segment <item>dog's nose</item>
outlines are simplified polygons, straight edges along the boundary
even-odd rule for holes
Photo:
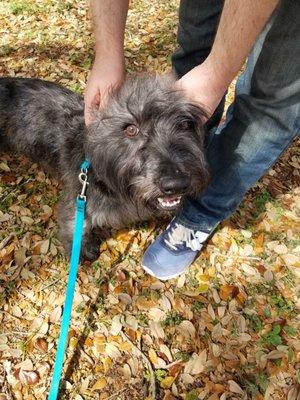
[[[159,186],[162,191],[165,195],[181,194],[186,191],[190,184],[190,177],[185,175],[182,175],[178,176],[165,176],[159,179]]]

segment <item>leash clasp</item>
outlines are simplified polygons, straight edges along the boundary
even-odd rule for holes
[[[78,176],[79,180],[82,185],[81,193],[78,196],[78,198],[83,200],[86,201],[86,195],[85,195],[88,184],[89,185],[87,173],[87,169],[81,169],[81,171]]]

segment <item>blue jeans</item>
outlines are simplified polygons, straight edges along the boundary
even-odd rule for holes
[[[249,57],[245,71],[238,80],[236,87],[236,98],[227,113],[225,123],[216,129],[212,124],[207,147],[207,155],[212,173],[212,179],[209,185],[197,199],[187,198],[178,215],[179,222],[189,228],[210,232],[223,220],[233,213],[242,200],[246,192],[270,167],[300,132],[300,1],[282,0],[257,41]],[[179,49],[173,54],[173,67],[179,76],[203,61],[209,52],[223,4],[222,0],[181,0],[178,36]],[[223,104],[222,103],[213,118],[218,121]]]

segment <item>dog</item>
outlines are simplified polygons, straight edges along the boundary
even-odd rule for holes
[[[0,78],[0,150],[23,154],[41,165],[47,173],[51,174],[60,181],[63,193],[59,202],[59,237],[68,255],[71,249],[75,210],[75,200],[81,189],[78,177],[80,166],[84,159],[88,159],[91,165],[88,172],[88,179],[86,215],[82,245],[82,258],[91,260],[97,258],[102,231],[128,226],[137,222],[169,215],[180,208],[185,196],[195,196],[206,186],[209,178],[208,165],[205,156],[204,142],[205,132],[203,123],[204,111],[186,99],[182,92],[174,89],[175,78],[168,76],[149,76],[135,75],[128,77],[121,88],[111,91],[106,107],[95,114],[94,122],[87,128],[84,121],[84,104],[83,97],[54,83],[37,79],[23,78]]]

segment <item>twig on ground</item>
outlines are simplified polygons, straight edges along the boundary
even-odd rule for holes
[[[4,332],[6,331],[0,333],[6,336],[14,336],[18,335],[23,336],[28,336],[34,333],[32,332],[28,332],[14,331]]]
[[[126,390],[127,392],[127,388],[125,388],[113,394],[109,397],[108,398],[107,400],[110,400],[119,395],[125,392]]]
[[[85,352],[81,346],[79,348],[80,354],[82,357],[83,358],[91,365],[94,366],[95,364],[91,357]]]
[[[58,278],[48,284],[44,286],[42,286],[40,290],[43,291],[48,288],[54,285],[61,280],[61,279],[60,275]]]
[[[120,332],[120,333],[123,339],[127,341],[135,348],[138,353],[142,358],[148,369],[150,373],[150,386],[149,390],[151,398],[154,400],[156,399],[156,387],[154,370],[153,369],[151,363],[144,353],[133,343],[123,331]]]
[[[226,258],[230,258],[247,259],[257,261],[261,261],[262,259],[261,257],[251,256],[244,256],[235,254],[229,255],[224,254],[216,252],[216,256],[218,256]]]
[[[21,189],[19,188],[34,180],[33,178],[28,178],[27,180],[17,185],[17,187],[13,190],[8,191],[8,194],[4,193],[2,197],[0,197],[0,202],[3,203],[8,197],[9,196],[13,196]]]
[[[0,250],[2,250],[11,240],[15,235],[14,233],[10,233],[9,235],[0,242]]]

